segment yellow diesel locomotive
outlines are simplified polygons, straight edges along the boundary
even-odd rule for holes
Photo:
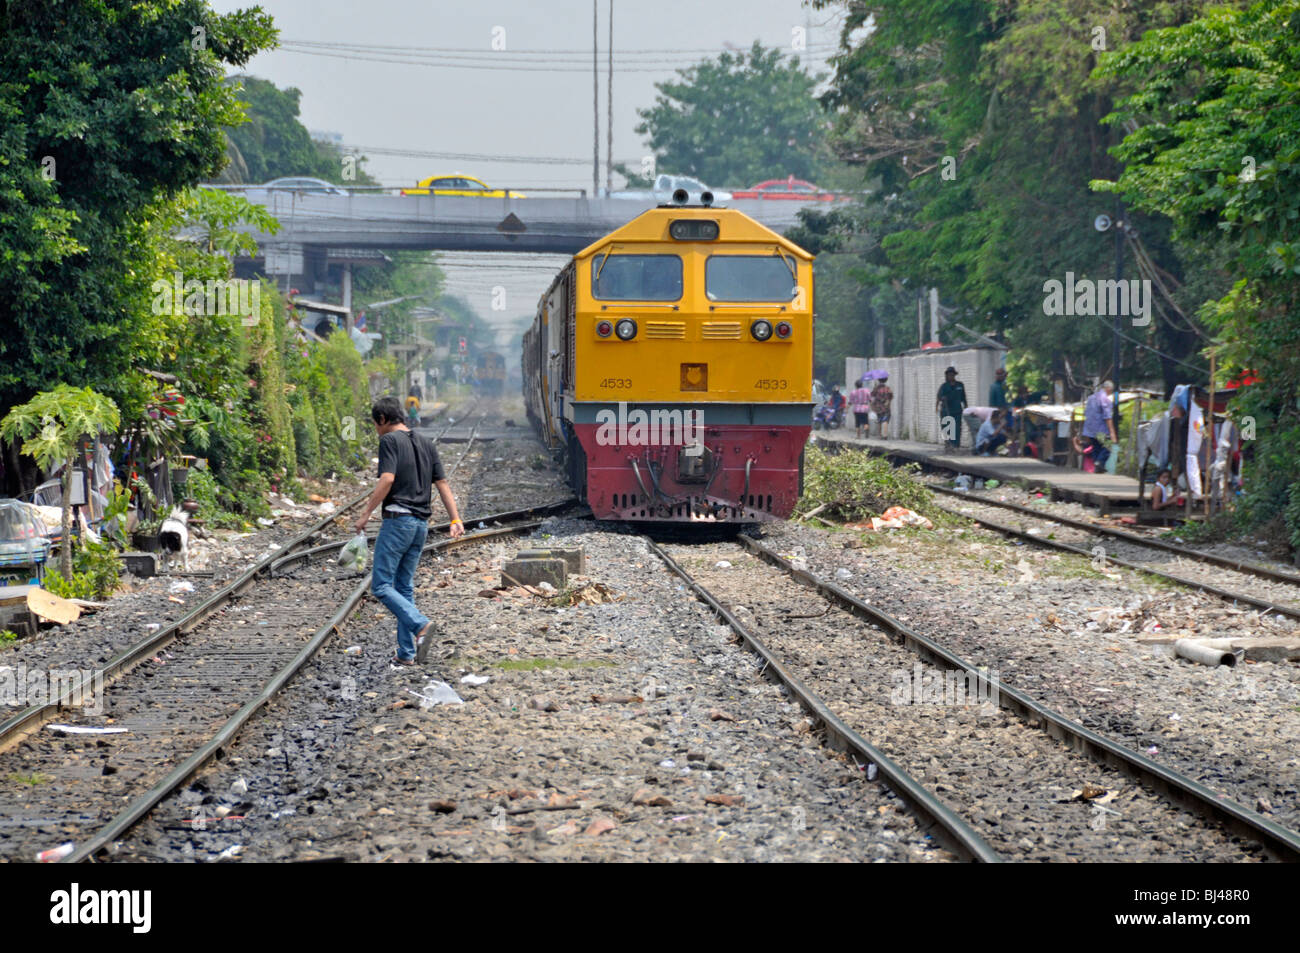
[[[506,373],[505,361],[504,356],[497,352],[488,350],[480,352],[477,359],[475,371],[475,381],[480,392],[489,395],[501,395],[503,391]]]
[[[522,368],[527,414],[546,444],[563,455],[572,487],[600,519],[752,523],[788,517],[801,491],[803,450],[810,428],[812,399],[813,307],[812,255],[735,209],[677,205],[649,210],[576,254],[550,285],[523,340]]]

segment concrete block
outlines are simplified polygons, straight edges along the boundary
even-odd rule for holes
[[[502,586],[509,586],[519,584],[536,587],[542,582],[546,582],[558,589],[565,588],[567,577],[567,564],[562,558],[517,558],[504,565],[502,573]]]
[[[554,558],[562,559],[565,563],[568,571],[575,574],[584,574],[586,570],[585,551],[580,547],[556,547],[544,549],[529,549],[520,551],[517,555],[517,559]]]
[[[126,571],[134,575],[145,577],[151,577],[157,575],[157,556],[153,552],[123,552],[120,557]]]

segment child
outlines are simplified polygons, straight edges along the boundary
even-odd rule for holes
[[[1170,468],[1163,468],[1158,475],[1157,481],[1152,488],[1152,509],[1157,511],[1168,507],[1181,506],[1184,502],[1184,497],[1176,497],[1177,490],[1172,484],[1172,473]]]
[[[1072,447],[1079,456],[1081,468],[1086,472],[1091,473],[1096,472],[1096,468],[1093,456],[1092,456],[1094,448],[1089,441],[1084,441],[1075,433],[1071,438]]]

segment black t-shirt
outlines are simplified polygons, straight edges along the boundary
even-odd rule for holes
[[[389,516],[392,506],[403,507],[417,518],[428,520],[431,516],[431,491],[433,483],[445,479],[445,472],[435,447],[429,438],[407,430],[395,430],[380,437],[378,472],[380,476],[386,473],[394,474],[395,479],[383,503],[384,514]]]

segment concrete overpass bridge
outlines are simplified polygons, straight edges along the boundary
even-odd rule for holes
[[[343,248],[445,250],[496,252],[542,252],[572,254],[657,204],[634,199],[570,197],[554,198],[488,198],[453,196],[409,196],[356,192],[344,196],[250,190],[246,196],[272,213],[281,222],[281,231],[275,235],[255,234],[261,248],[307,246]],[[720,204],[741,211],[780,233],[797,223],[798,211],[807,207],[828,207],[824,204],[777,200],[739,200]]]
[[[342,196],[252,188],[245,190],[246,197],[275,216],[282,227],[275,235],[249,230],[258,243],[258,257],[237,260],[235,269],[241,278],[265,273],[287,291],[295,289],[306,298],[341,301],[342,324],[351,327],[353,268],[383,263],[386,251],[398,249],[495,253],[533,253],[572,254],[657,204],[654,200],[566,197],[493,198],[458,196],[408,196],[357,191]],[[741,211],[780,233],[797,223],[801,208],[827,207],[827,203],[750,199],[718,204]]]

